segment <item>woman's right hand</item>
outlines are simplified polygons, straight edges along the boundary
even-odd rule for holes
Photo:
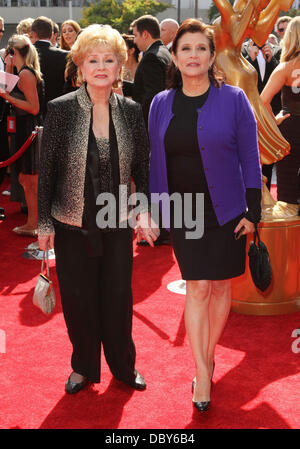
[[[48,250],[54,248],[54,235],[56,234],[52,233],[54,234],[38,234],[38,236],[39,248],[44,251],[45,251],[47,247]]]

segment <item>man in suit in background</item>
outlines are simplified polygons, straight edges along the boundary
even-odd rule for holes
[[[160,38],[160,28],[158,20],[154,17],[150,15],[145,15],[135,20],[131,25],[135,43],[139,49],[143,54],[136,71],[132,89],[132,99],[142,105],[143,113],[146,126],[148,125],[148,116],[151,103],[154,96],[165,89],[166,73],[167,68],[171,60],[171,55],[169,51],[163,44]],[[160,228],[160,237],[155,241],[155,246],[169,244],[170,240],[168,231],[164,228]],[[142,240],[139,244],[143,246],[149,245],[147,242]]]
[[[171,60],[171,56],[169,51],[163,44],[160,38],[160,28],[158,20],[154,17],[150,15],[145,15],[134,21],[131,25],[134,36],[134,42],[143,54],[142,58],[137,68],[132,89],[132,99],[142,105],[146,126],[148,122],[148,115],[151,103],[154,96],[161,91],[165,89],[166,70]]]
[[[45,104],[42,108],[44,118],[47,111],[47,102],[62,95],[63,95],[63,89],[65,81],[64,76],[64,71],[65,73],[67,51],[52,46],[51,41],[53,30],[53,23],[51,19],[41,16],[34,20],[32,26],[31,37],[39,54],[40,65],[45,85]]]

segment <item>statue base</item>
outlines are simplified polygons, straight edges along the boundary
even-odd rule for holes
[[[268,248],[273,275],[271,284],[265,292],[262,292],[256,288],[252,280],[248,260],[248,254],[246,257],[246,269],[244,275],[232,280],[232,310],[235,312],[250,315],[276,315],[294,313],[300,311],[300,217],[293,217],[286,219],[274,219],[270,222],[264,221],[259,224],[259,231],[261,240],[265,243]],[[250,242],[253,239],[252,235],[248,235],[247,240],[247,254]]]

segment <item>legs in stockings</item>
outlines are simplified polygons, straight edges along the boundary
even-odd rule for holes
[[[194,393],[194,401],[209,401],[210,397],[211,377],[213,366],[215,348],[225,326],[231,306],[231,280],[213,281],[202,280],[198,281],[187,281],[186,301],[185,310],[185,323],[195,364],[196,372],[196,383]]]

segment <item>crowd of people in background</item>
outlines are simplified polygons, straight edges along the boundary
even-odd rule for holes
[[[120,184],[126,185],[129,191],[155,192],[164,193],[204,192],[205,235],[199,240],[186,240],[186,228],[166,226],[161,212],[157,230],[144,210],[138,219],[136,244],[155,246],[172,244],[183,278],[187,283],[185,322],[196,367],[196,375],[192,384],[194,405],[201,413],[210,407],[210,388],[215,365],[214,351],[230,310],[230,279],[245,272],[246,234],[254,231],[254,225],[261,220],[261,174],[255,117],[245,92],[239,87],[229,85],[217,76],[215,38],[213,28],[198,19],[188,19],[179,25],[174,19],[165,19],[160,23],[155,17],[147,15],[134,20],[127,32],[122,35],[108,26],[92,25],[84,29],[74,20],[64,21],[60,27],[47,17],[22,20],[2,53],[0,69],[18,76],[18,82],[11,92],[0,91],[0,160],[5,160],[19,149],[36,126],[44,127],[42,156],[35,141],[9,170],[10,178],[9,194],[12,201],[17,201],[27,217],[26,223],[13,229],[16,234],[39,238],[36,246],[43,250],[54,247],[63,308],[70,338],[73,345],[72,372],[65,387],[68,394],[78,393],[89,381],[100,382],[100,344],[101,338],[107,361],[114,376],[135,389],[144,390],[147,383],[135,368],[135,349],[131,334],[132,304],[131,280],[132,268],[132,232],[119,228],[114,232],[100,232],[95,225],[95,199],[100,192],[116,193]],[[291,155],[279,164],[279,179],[283,201],[298,203],[295,181],[299,167],[299,103],[291,89],[291,69],[299,69],[300,37],[300,19],[283,16],[278,19],[274,31],[261,47],[250,39],[243,43],[242,55],[257,70],[258,90],[275,119],[282,109],[281,88],[285,105],[293,105],[292,110],[286,110],[285,120],[293,114],[297,117],[282,126],[282,130],[292,143]],[[270,189],[273,165],[264,165],[263,169]],[[14,117],[16,128],[13,133],[6,127],[8,117]],[[293,177],[292,189],[285,189],[282,179]],[[4,19],[0,18],[0,34],[4,32]],[[285,32],[292,33],[293,39],[284,39]],[[104,69],[95,77],[96,66]],[[0,185],[6,174],[2,168]],[[197,114],[203,110],[202,122]],[[1,210],[1,219],[5,219],[5,211]],[[197,208],[194,198],[191,208]],[[222,160],[222,168],[215,160]],[[229,150],[224,156],[224,146]],[[150,163],[150,183],[148,169]]]

